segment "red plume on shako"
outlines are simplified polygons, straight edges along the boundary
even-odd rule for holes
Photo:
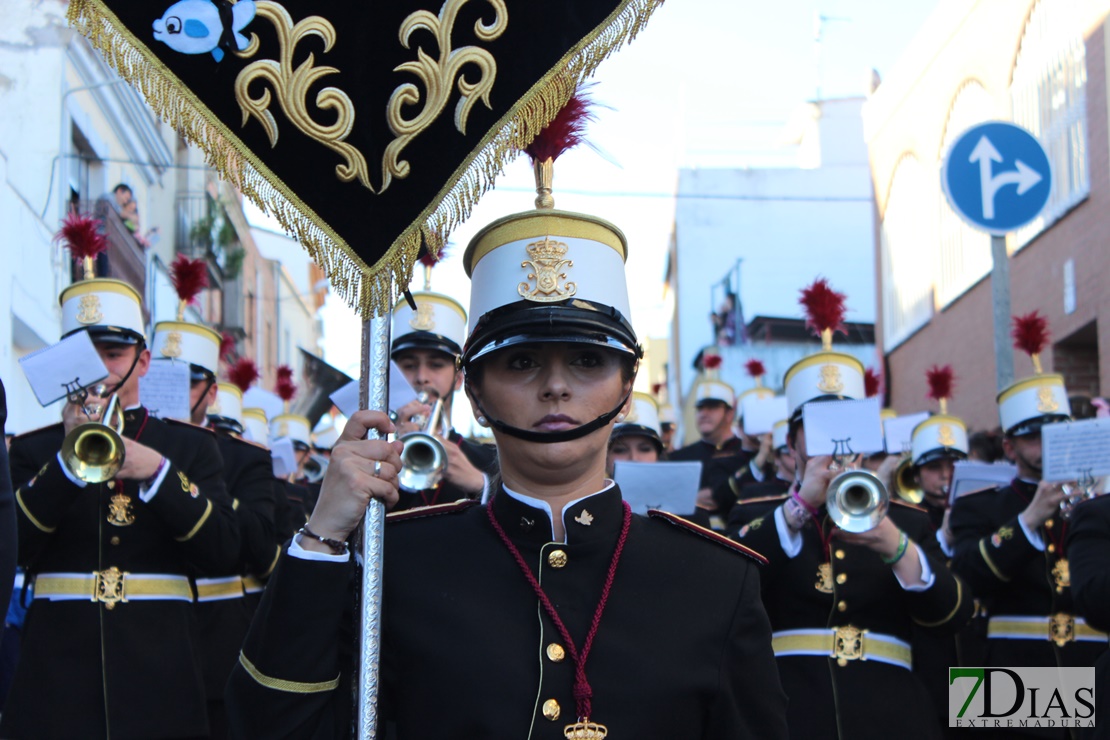
[[[228,371],[228,377],[231,383],[245,393],[260,376],[257,366],[253,359],[249,358],[240,358]]]
[[[881,377],[874,368],[869,367],[865,369],[864,378],[865,396],[868,398],[878,396],[881,390]]]
[[[70,250],[72,258],[83,265],[85,279],[95,278],[94,263],[96,257],[107,250],[108,244],[105,236],[102,232],[102,222],[98,219],[71,212],[64,220],[62,227],[55,237],[55,242],[60,242]]]
[[[998,399],[1001,425],[1006,434],[1014,436],[1037,433],[1044,424],[1070,420],[1070,405],[1062,374],[1044,373],[1040,355],[1048,345],[1050,334],[1047,319],[1035,310],[1026,314],[1013,317],[1012,335],[1015,347],[1029,355],[1034,369],[1034,376],[1018,380],[998,394]]]
[[[941,414],[947,414],[947,401],[952,397],[954,385],[954,374],[951,365],[933,366],[926,371],[926,377],[929,388],[928,397],[939,402]]]

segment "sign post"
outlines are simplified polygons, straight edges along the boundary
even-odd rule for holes
[[[1046,205],[1051,189],[1051,167],[1043,147],[1031,133],[1009,122],[988,122],[971,128],[955,140],[944,159],[941,183],[949,203],[955,212],[974,228],[990,233],[993,264],[991,280],[994,327],[994,342],[997,386],[1000,391],[1013,382],[1013,358],[1009,334],[1011,310],[1009,266],[1005,235],[1036,219]]]

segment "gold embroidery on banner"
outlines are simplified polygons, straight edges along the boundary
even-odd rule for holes
[[[79,304],[79,311],[75,319],[80,323],[85,324],[95,324],[102,320],[103,316],[101,309],[101,303],[99,295],[93,293],[82,295]]]
[[[818,390],[830,394],[840,393],[844,388],[839,367],[832,363],[822,366],[820,373],[820,380],[817,386]]]
[[[1050,413],[1059,410],[1059,404],[1054,397],[1051,388],[1047,386],[1043,386],[1038,389],[1037,396],[1037,410],[1043,413]]]
[[[177,331],[172,331],[167,334],[165,343],[161,349],[161,353],[164,357],[173,358],[177,358],[181,356],[182,352],[181,344],[182,338],[182,334]]]
[[[475,102],[480,99],[488,108],[492,109],[489,97],[497,74],[496,60],[490,52],[476,46],[463,46],[452,50],[452,35],[458,12],[468,0],[446,0],[437,16],[426,10],[414,11],[404,20],[399,30],[399,41],[405,49],[410,48],[410,38],[415,31],[424,30],[435,36],[440,56],[434,59],[421,47],[417,47],[417,60],[403,63],[394,70],[415,75],[427,91],[427,100],[415,118],[405,119],[402,108],[421,103],[421,91],[413,83],[404,83],[393,91],[387,106],[387,123],[396,138],[386,147],[382,164],[382,183],[378,192],[385,192],[394,177],[404,179],[410,174],[410,164],[399,157],[410,142],[433,124],[441,115],[449,100],[455,78],[460,96],[454,111],[454,128],[465,135],[468,115]],[[494,17],[488,25],[480,21],[475,23],[474,34],[480,41],[489,42],[499,38],[507,28],[507,10],[504,0],[487,0],[494,10]],[[473,64],[479,74],[475,82],[462,75],[462,67]]]
[[[576,283],[567,281],[561,288],[558,280],[567,278],[567,272],[560,272],[565,267],[573,267],[573,261],[565,258],[568,248],[566,244],[546,239],[526,245],[531,259],[520,262],[523,269],[531,266],[532,271],[527,275],[527,279],[537,281],[534,289],[528,282],[521,282],[518,286],[518,293],[527,300],[538,302],[555,302],[571,297],[576,294]]]
[[[418,303],[416,312],[409,322],[410,326],[414,329],[420,331],[432,331],[435,327],[435,317],[433,304],[428,303]]]
[[[124,494],[116,494],[111,497],[109,505],[109,513],[107,517],[107,522],[115,526],[129,526],[133,524],[135,520],[130,497]]]
[[[330,66],[314,67],[315,55],[310,52],[300,65],[294,68],[293,59],[296,47],[309,36],[316,36],[323,41],[323,54],[329,52],[337,41],[334,25],[321,16],[308,16],[295,24],[284,7],[268,0],[261,0],[256,5],[256,15],[269,20],[277,31],[280,61],[266,59],[253,62],[242,69],[235,81],[235,95],[243,114],[242,125],[246,125],[250,116],[254,116],[264,128],[272,146],[276,146],[279,132],[275,118],[269,109],[272,98],[271,91],[264,87],[257,96],[250,95],[249,88],[255,81],[270,83],[287,118],[305,135],[338,153],[346,162],[336,165],[336,174],[341,181],[350,182],[355,179],[373,192],[366,160],[360,151],[345,141],[353,129],[355,116],[354,103],[345,92],[335,87],[324,87],[317,92],[315,102],[316,108],[334,113],[335,121],[330,125],[324,125],[311,118],[306,101],[308,92],[323,77],[340,71]],[[247,50],[238,55],[243,56],[258,48],[257,36],[253,34]]]
[[[938,433],[938,440],[940,444],[946,447],[950,447],[955,446],[956,441],[952,427],[946,424],[942,424],[939,428]]]

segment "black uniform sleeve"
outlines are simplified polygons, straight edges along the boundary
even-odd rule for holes
[[[952,570],[964,579],[976,595],[982,598],[995,594],[1033,559],[1041,554],[1026,538],[1015,515],[999,528],[994,525],[989,506],[989,493],[973,494],[956,500],[950,516],[950,525],[955,538],[955,552],[952,562]]]
[[[227,712],[232,737],[252,740],[270,738],[346,737],[347,727],[337,728],[331,734],[323,729],[338,713],[333,704],[348,699],[339,689],[343,663],[340,646],[343,623],[352,615],[346,608],[350,601],[350,579],[353,573],[352,561],[344,563],[310,561],[283,554],[267,586],[225,693]]]
[[[1071,592],[1078,613],[1084,617],[1092,627],[1104,631],[1110,631],[1110,562],[1110,496],[1103,497],[1081,504],[1074,509],[1071,519],[1067,544],[1067,555],[1070,567]]]
[[[914,621],[926,631],[943,634],[953,634],[965,626],[971,618],[974,608],[974,599],[965,583],[950,571],[931,526],[927,513],[914,511],[912,517],[902,517],[901,527],[905,533],[925,555],[934,576],[934,581],[931,587],[923,591],[903,591],[909,613]]]
[[[19,562],[27,567],[33,561],[50,540],[65,512],[83,490],[66,476],[55,454],[47,457],[45,463],[37,462],[33,442],[22,437],[16,437],[13,441],[9,452],[12,483],[17,507],[18,551]]]
[[[239,556],[240,535],[234,510],[223,477],[223,463],[214,434],[199,430],[186,439],[195,452],[189,457],[184,470],[167,456],[168,469],[156,493],[146,505],[169,526],[189,562],[202,572],[217,574],[236,572]]]
[[[16,564],[17,548],[16,517],[14,509],[14,497],[9,467],[6,443],[0,451],[0,605],[5,605],[9,602]],[[2,381],[0,381],[0,434],[4,433],[6,422],[6,396]]]
[[[243,559],[249,573],[265,576],[273,569],[277,555],[275,515],[275,486],[270,458],[264,451],[241,442],[233,442],[241,456],[241,464],[234,482],[234,490],[229,490],[241,534]]]
[[[787,699],[779,680],[776,661],[771,648],[771,627],[761,601],[758,567],[749,565],[739,593],[728,644],[722,652],[721,681],[715,702],[709,709],[707,740],[731,740],[735,738],[786,738],[788,734],[786,719]]]

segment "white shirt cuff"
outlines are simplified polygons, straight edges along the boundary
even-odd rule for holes
[[[785,519],[785,515],[781,505],[774,510],[774,516],[781,547],[788,558],[795,558],[800,552],[802,548],[802,538],[800,532],[793,532],[789,527]]]
[[[1033,547],[1039,551],[1043,552],[1046,548],[1043,540],[1038,531],[1032,531],[1028,529],[1023,519],[1019,515],[1018,519],[1020,527],[1026,538]]]
[[[347,552],[342,554],[329,554],[306,550],[300,546],[300,540],[302,535],[296,534],[291,541],[288,550],[290,556],[305,560],[314,561],[339,563],[348,561],[351,553]]]
[[[915,548],[922,570],[920,580],[918,583],[906,584],[898,575],[897,571],[894,571],[894,575],[904,590],[914,592],[918,592],[928,590],[935,583],[935,575],[932,570],[921,546]]]
[[[57,454],[57,459],[64,474],[70,481],[79,487],[84,488],[88,484],[73,475],[63,461],[60,451]]]
[[[937,541],[944,555],[949,558],[954,558],[954,548],[948,544],[942,530],[938,529],[935,534]]]
[[[763,482],[765,477],[761,468],[755,462],[754,458],[749,463],[749,469],[754,479],[758,482]]]
[[[140,486],[139,493],[139,498],[145,503],[149,503],[158,491],[171,466],[168,460],[163,458],[164,462],[159,473],[152,483],[149,487]]]

